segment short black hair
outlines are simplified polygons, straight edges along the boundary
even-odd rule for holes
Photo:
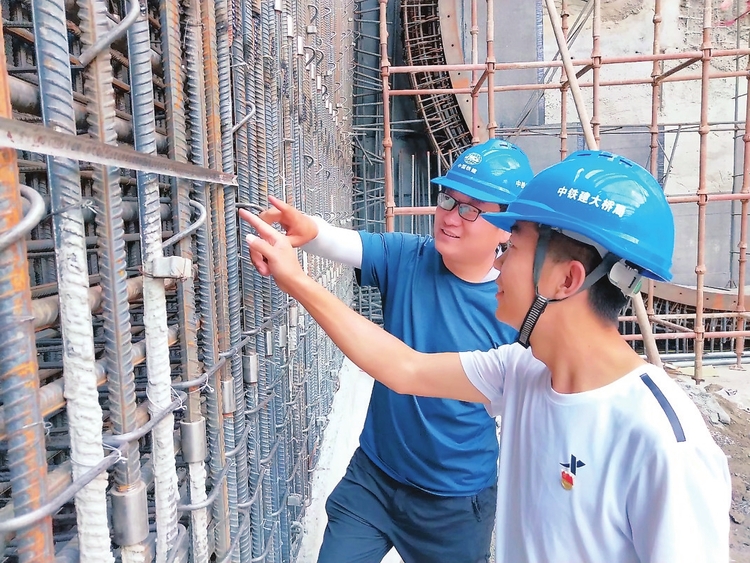
[[[601,263],[602,258],[596,248],[588,244],[575,240],[556,231],[552,231],[548,248],[548,255],[553,260],[560,262],[571,260],[579,261],[584,267],[587,275]],[[588,302],[595,313],[604,320],[617,325],[619,312],[627,304],[628,299],[621,290],[612,284],[606,275],[595,282],[588,290]]]

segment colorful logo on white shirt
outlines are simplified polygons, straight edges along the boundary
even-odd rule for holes
[[[575,476],[578,468],[585,466],[585,463],[579,460],[573,455],[571,455],[569,463],[559,463],[564,468],[561,473],[561,483],[564,489],[569,490],[573,488],[575,481]]]

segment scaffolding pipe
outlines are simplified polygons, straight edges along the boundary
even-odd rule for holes
[[[32,312],[34,319],[34,329],[38,330],[52,326],[58,321],[60,301],[59,296],[57,294],[32,300]],[[88,275],[87,277],[87,298],[88,308],[93,312],[99,311],[102,303],[102,287],[99,285],[88,288]],[[126,285],[126,289],[128,301],[131,302],[140,298],[142,294],[143,276],[128,278]],[[175,286],[175,279],[164,280],[165,289],[173,289]]]
[[[601,23],[601,0],[593,0],[592,43],[592,50],[591,54],[592,64],[592,116],[591,121],[592,133],[595,143],[591,148],[598,148],[600,145],[600,82],[601,57],[600,45]]]
[[[661,82],[657,80],[662,73],[662,63],[657,60],[653,60],[651,76],[653,80],[652,89],[651,121],[650,128],[650,146],[649,169],[651,173],[655,178],[658,176],[659,134],[659,111],[661,104],[661,92],[662,86]],[[658,54],[661,50],[659,41],[662,18],[661,13],[661,0],[654,0],[653,33],[653,37],[652,54]],[[654,281],[649,279],[647,283],[647,290],[646,311],[649,316],[654,315]]]
[[[602,66],[659,61],[668,61],[683,60],[688,61],[701,60],[703,51],[679,51],[653,54],[628,55],[609,57],[602,57],[600,62]],[[398,65],[389,70],[390,74],[427,72],[463,71],[482,70],[486,68],[486,64],[425,65]],[[565,67],[565,63],[561,61],[534,60],[536,61],[510,62],[497,62],[494,70],[498,71]],[[728,57],[733,58],[747,56],[750,52],[750,47],[732,49],[718,49],[712,52],[712,58]],[[574,59],[570,58],[570,65],[590,69],[593,64],[592,58],[582,59]],[[562,21],[567,15],[567,11],[563,10],[562,16],[557,16]],[[632,83],[627,81],[615,82],[619,85]],[[643,79],[643,83],[651,83],[651,79]],[[465,87],[464,92],[470,89]]]
[[[495,118],[495,92],[494,77],[496,60],[494,42],[495,25],[494,18],[494,0],[487,0],[486,50],[487,50],[486,66],[488,99],[488,122],[487,127],[489,140],[494,138],[497,125]]]
[[[384,165],[385,175],[384,179],[385,199],[385,212],[386,232],[394,232],[395,224],[395,217],[394,210],[395,206],[392,163],[392,144],[390,118],[390,87],[389,82],[390,70],[388,51],[387,0],[379,0],[380,60],[383,106],[383,133]]]
[[[742,199],[740,217],[740,238],[738,248],[738,271],[737,302],[736,311],[738,316],[736,323],[738,330],[744,331],[746,327],[745,285],[746,281],[748,221],[748,199]],[[750,91],[750,58],[747,64],[748,78],[746,82],[745,109],[745,124],[742,138],[743,144],[743,167],[742,184],[740,194],[750,196],[750,95],[746,94]],[[736,362],[733,367],[737,370],[742,370],[742,362],[745,343],[745,338],[740,336],[735,341]]]
[[[697,197],[698,215],[696,261],[696,287],[695,352],[696,358],[693,378],[698,382],[702,381],[702,357],[704,346],[703,304],[705,275],[706,271],[705,260],[705,244],[707,200],[705,196],[707,191],[708,155],[708,137],[710,133],[710,127],[708,123],[709,91],[709,76],[711,68],[711,54],[712,4],[711,0],[704,0],[702,46],[703,53],[702,62],[701,103],[699,137],[700,145]]]
[[[424,96],[434,94],[472,94],[472,87],[459,87],[455,88],[433,88],[389,90],[389,96]],[[496,92],[528,91],[541,90],[559,90],[565,85],[561,83],[530,83],[526,84],[503,85],[494,87]],[[651,85],[653,81],[652,77],[617,80],[600,81],[599,86]],[[668,83],[693,81],[701,78],[701,74],[694,74],[674,75],[667,73],[657,79],[660,82]],[[746,71],[711,71],[708,76],[711,80],[737,77],[746,78]],[[577,82],[581,88],[593,88],[593,82],[582,82]],[[478,93],[487,93],[487,88],[481,88]]]
[[[479,119],[478,88],[479,84],[478,69],[472,71],[471,87],[471,111],[472,115],[471,132],[472,145],[479,144],[479,137],[478,133],[479,125]],[[470,6],[471,14],[470,13],[471,23],[470,31],[471,39],[471,63],[474,67],[478,65],[478,10],[477,4],[479,0],[471,0]]]
[[[158,261],[163,260],[159,186],[156,174],[139,171],[137,175],[140,215],[141,250],[145,275],[143,279],[143,320],[146,338],[147,395],[150,415],[154,417],[172,403],[171,376],[165,290],[163,280],[148,275]],[[167,555],[176,545],[178,533],[176,505],[179,497],[175,463],[173,434],[174,416],[170,413],[152,429],[152,458],[154,469],[156,537],[156,562],[166,562]],[[154,104],[150,58],[150,39],[148,21],[141,19],[132,23],[128,33],[129,64],[135,150],[156,156]],[[138,560],[144,551],[142,543],[148,534],[148,514],[130,515],[129,525],[140,528],[141,532],[134,539],[140,539],[127,547],[133,557],[132,561]],[[133,522],[133,516],[142,518],[142,523]],[[139,491],[145,496],[145,487],[139,487]],[[137,7],[138,0],[130,0]]]
[[[102,414],[95,377],[95,358],[91,312],[88,303],[88,287],[89,281],[78,161],[48,157],[48,182],[55,248],[60,320],[63,343],[64,394],[68,397],[67,419],[71,446],[70,453],[73,479],[78,479],[90,469],[100,464],[104,458],[102,442]],[[44,33],[45,41],[35,42],[42,116],[45,126],[72,134],[76,133],[71,77],[67,62],[68,42],[64,3],[56,0],[33,0],[32,7],[35,34],[41,37]],[[79,559],[81,563],[107,563],[115,561],[110,548],[106,492],[108,482],[106,473],[101,473],[75,495]]]
[[[23,240],[17,240],[0,253],[0,399],[8,413],[6,424],[8,439],[7,465],[10,477],[12,498],[18,515],[31,513],[45,504],[47,497],[47,467],[44,452],[44,427],[38,401],[38,385],[36,351],[31,316],[31,299],[28,267]],[[18,187],[18,173],[15,150],[0,148],[0,232],[5,232],[16,227],[22,218],[22,205]],[[47,516],[36,524],[20,531],[17,536],[18,563],[52,563],[54,552],[51,517]],[[0,25],[0,117],[10,119],[12,112],[8,91],[5,46],[2,27]]]
[[[568,90],[569,85],[566,76],[566,69],[562,66],[560,80],[561,84],[560,91],[560,96],[561,100],[560,107],[560,121],[561,125],[560,134],[560,160],[564,160],[569,153],[568,148]],[[562,0],[561,11],[562,11],[561,24],[562,34],[564,38],[565,45],[568,45],[568,22],[569,16],[567,0]],[[544,91],[540,91],[540,96],[543,96]],[[562,54],[558,51],[558,55]]]

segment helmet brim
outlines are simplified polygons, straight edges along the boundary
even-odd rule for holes
[[[432,181],[433,183],[458,192],[468,196],[478,201],[506,205],[513,199],[512,197],[504,198],[500,197],[496,194],[492,194],[486,191],[481,190],[456,181],[444,176],[433,178]]]
[[[542,215],[536,216],[532,213],[528,214],[522,214],[511,211],[496,213],[482,213],[480,216],[494,226],[505,231],[510,232],[514,224],[519,221],[522,221],[546,225],[549,223],[549,217]],[[558,221],[558,224],[552,225],[548,225],[556,229],[567,230],[578,233],[588,237],[605,248],[611,248],[610,240],[602,239],[599,235],[602,233],[590,233],[585,229],[580,229],[580,224],[567,221]],[[641,272],[643,276],[658,281],[670,282],[672,276],[669,271],[663,272],[656,263],[646,264]]]

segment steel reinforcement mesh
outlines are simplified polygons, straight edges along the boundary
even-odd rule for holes
[[[310,500],[310,483],[343,357],[305,312],[253,269],[244,242],[249,227],[238,220],[237,208],[260,209],[272,194],[311,214],[350,225],[352,202],[351,108],[353,3],[327,1],[133,0],[2,0],[1,128],[21,144],[0,154],[0,562],[90,561],[293,562],[302,532],[301,520]],[[352,301],[353,276],[349,269],[300,253],[308,273],[345,301]]]

